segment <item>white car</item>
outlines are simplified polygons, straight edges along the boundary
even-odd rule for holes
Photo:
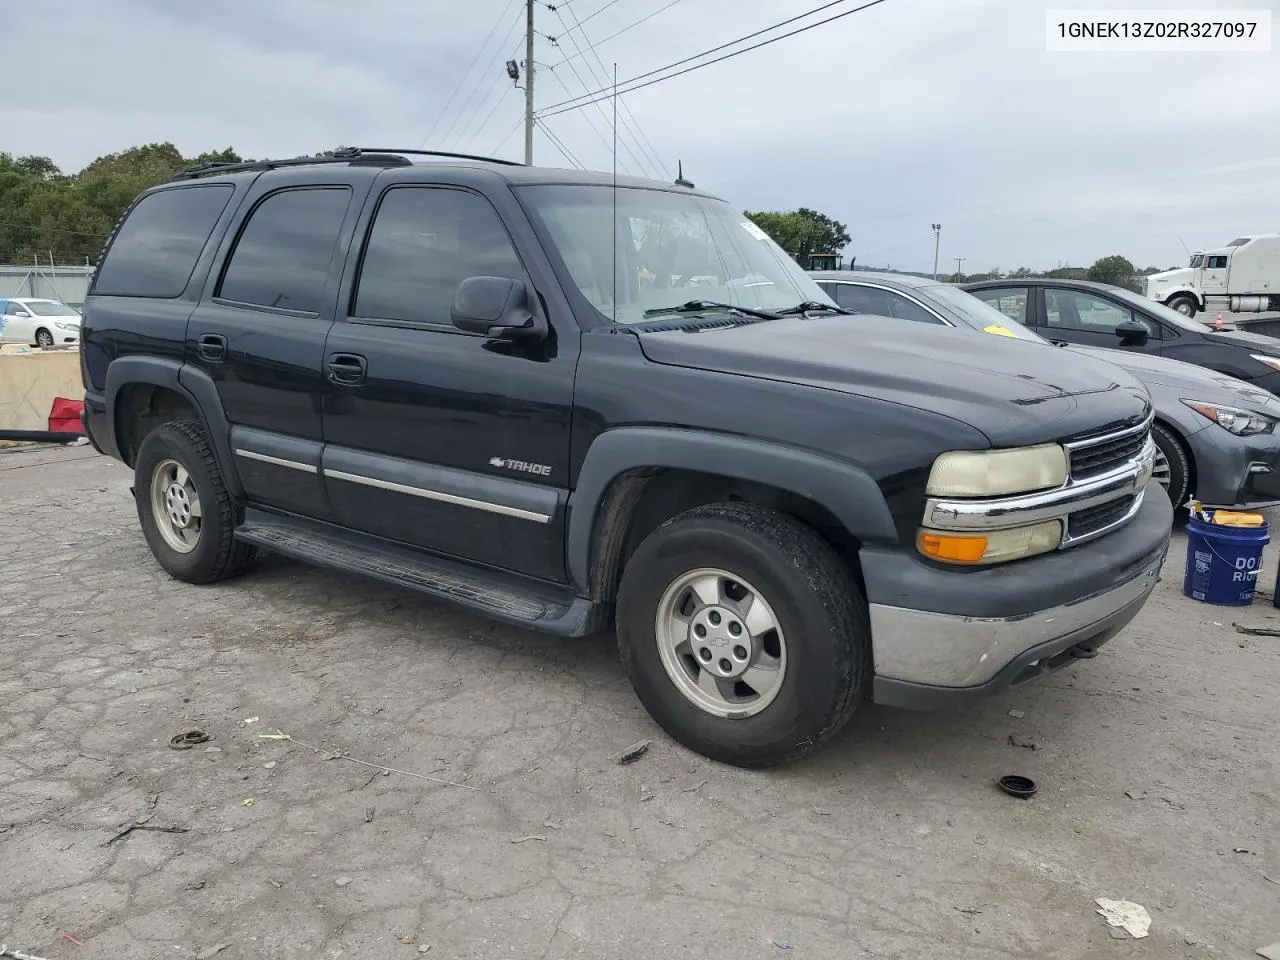
[[[32,298],[0,299],[0,343],[16,343],[45,347],[79,343],[81,328],[81,316],[74,308],[55,300]]]

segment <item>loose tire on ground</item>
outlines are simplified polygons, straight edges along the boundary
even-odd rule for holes
[[[843,727],[862,698],[871,670],[871,641],[866,601],[848,566],[814,530],[787,515],[752,503],[721,503],[696,508],[667,521],[642,542],[627,563],[618,595],[616,622],[621,661],[640,700],[659,725],[677,741],[713,759],[743,767],[768,767],[798,758],[832,737]],[[690,583],[686,607],[677,609],[683,583]],[[780,667],[775,683],[757,679]],[[747,591],[765,602],[762,607],[744,597]],[[683,654],[671,652],[684,637]]]
[[[1190,478],[1193,472],[1189,455],[1179,439],[1163,424],[1155,423],[1152,427],[1152,436],[1158,451],[1155,472],[1152,477],[1163,483],[1161,476],[1161,459],[1167,464],[1168,473],[1166,489],[1176,511],[1185,507],[1189,493]]]
[[[143,533],[158,563],[175,578],[189,583],[206,584],[236,576],[254,559],[254,548],[234,539],[235,506],[225,486],[218,465],[201,424],[194,421],[173,421],[154,428],[142,441],[135,464],[135,498]]]

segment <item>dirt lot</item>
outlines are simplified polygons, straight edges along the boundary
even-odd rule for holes
[[[1101,657],[1031,688],[948,715],[919,715],[866,707],[834,746],[786,770],[754,774],[714,765],[668,742],[636,704],[607,641],[553,641],[476,619],[402,592],[269,558],[238,582],[200,589],[170,581],[154,564],[137,529],[126,470],[80,447],[0,452],[0,942],[49,958],[197,958],[302,958],[465,958],[762,958],[1245,957],[1280,938],[1280,751],[1276,734],[1280,639],[1238,635],[1232,621],[1280,626],[1280,612],[1261,599],[1250,611],[1203,607],[1179,597],[1182,539],[1176,541],[1157,597]],[[1093,906],[1094,896],[1140,902],[1154,919],[1146,940],[1114,941]],[[992,781],[1010,771],[1036,777],[1041,793],[1029,803],[1003,796]],[[214,738],[185,752],[168,749],[169,737],[199,727]],[[643,737],[654,745],[638,763],[618,767],[610,756]],[[294,741],[260,738],[279,729]]]

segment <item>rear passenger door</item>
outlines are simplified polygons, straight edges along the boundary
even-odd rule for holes
[[[460,282],[471,276],[508,276],[530,285],[533,311],[546,312],[537,292],[555,281],[529,226],[511,195],[490,197],[459,184],[394,183],[370,200],[359,232],[367,240],[361,256],[351,260],[341,299],[343,308],[327,339],[326,365],[324,480],[336,521],[356,530],[459,558],[554,581],[565,580],[563,538],[574,376],[578,353],[578,331],[570,316],[547,316],[551,334],[545,342],[524,346],[463,332],[451,324],[451,305]]]
[[[352,183],[337,182],[329,169],[261,177],[243,203],[248,212],[224,240],[200,305],[188,321],[187,362],[204,370],[214,381],[231,428],[231,447],[246,495],[253,502],[319,518],[329,515],[318,471],[322,446],[322,372],[324,344],[333,316],[341,269],[338,254],[358,212],[360,198]]]

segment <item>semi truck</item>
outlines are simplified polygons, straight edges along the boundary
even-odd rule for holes
[[[1223,247],[1195,253],[1188,267],[1151,275],[1146,278],[1145,295],[1189,317],[1212,308],[1237,314],[1280,311],[1280,234],[1270,233],[1239,237]]]

